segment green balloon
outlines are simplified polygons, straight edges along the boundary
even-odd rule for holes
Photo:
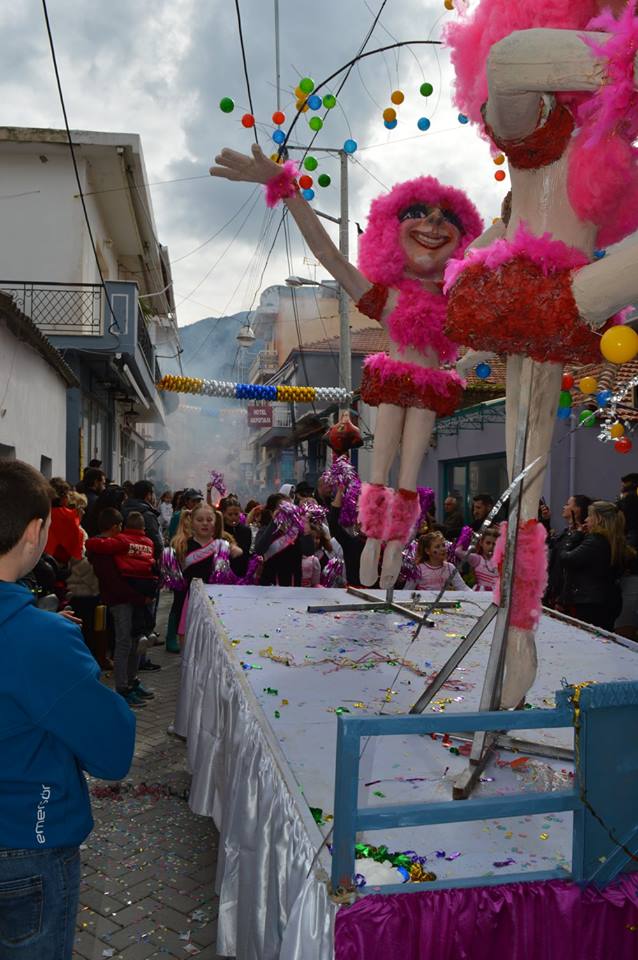
[[[315,87],[314,81],[309,77],[305,77],[300,80],[299,87],[305,94],[311,94]]]
[[[571,392],[563,389],[560,393],[559,402],[559,406],[564,408],[571,407],[572,403],[572,399]]]
[[[317,132],[321,130],[323,126],[323,121],[319,116],[314,116],[310,119],[309,124],[310,128],[314,131]]]
[[[331,184],[331,179],[329,175],[324,173],[319,176],[317,181],[320,187],[327,187]]]
[[[235,105],[234,101],[230,97],[225,97],[220,100],[219,106],[222,112],[227,113],[233,112]]]
[[[429,97],[433,92],[433,86],[429,82],[425,82],[420,86],[420,91],[421,95],[425,97]]]
[[[312,156],[308,156],[304,161],[304,168],[309,171],[313,171],[316,170],[318,166],[318,162],[316,158]]]
[[[579,415],[579,423],[586,427],[596,427],[596,419],[595,414],[591,411],[587,410],[583,410]]]
[[[324,108],[329,109],[333,109],[336,105],[337,101],[335,96],[332,94],[327,94],[323,99],[323,104]]]

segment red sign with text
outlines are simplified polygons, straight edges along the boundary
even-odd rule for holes
[[[273,410],[272,405],[248,404],[247,409],[248,425],[252,427],[272,427],[273,423]]]

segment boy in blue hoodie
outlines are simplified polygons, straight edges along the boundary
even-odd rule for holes
[[[4,960],[71,960],[79,893],[80,873],[79,847],[93,828],[90,803],[84,772],[110,780],[122,779],[129,770],[135,742],[135,717],[123,699],[99,682],[99,667],[86,646],[79,627],[61,615],[37,609],[32,592],[17,582],[36,566],[45,546],[50,522],[51,493],[48,483],[35,469],[18,461],[0,461],[0,957]]]

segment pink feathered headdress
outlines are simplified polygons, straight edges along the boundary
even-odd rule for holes
[[[435,177],[423,176],[397,185],[387,194],[376,198],[371,205],[367,227],[359,240],[359,267],[370,282],[392,286],[397,284],[402,278],[405,267],[405,254],[399,242],[400,223],[398,217],[399,213],[414,204],[421,203],[449,209],[458,217],[463,227],[464,233],[454,255],[460,257],[468,245],[482,232],[483,226],[482,220],[476,208],[464,192],[456,188],[443,185]]]

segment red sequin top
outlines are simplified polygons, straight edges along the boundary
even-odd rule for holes
[[[356,305],[359,312],[370,318],[380,322],[389,294],[389,287],[376,283],[360,298]]]
[[[574,120],[570,111],[562,103],[555,103],[545,124],[539,126],[528,136],[519,140],[506,140],[498,138],[489,125],[485,124],[486,131],[492,141],[507,157],[512,167],[519,169],[535,169],[552,164],[564,154],[574,129]]]

